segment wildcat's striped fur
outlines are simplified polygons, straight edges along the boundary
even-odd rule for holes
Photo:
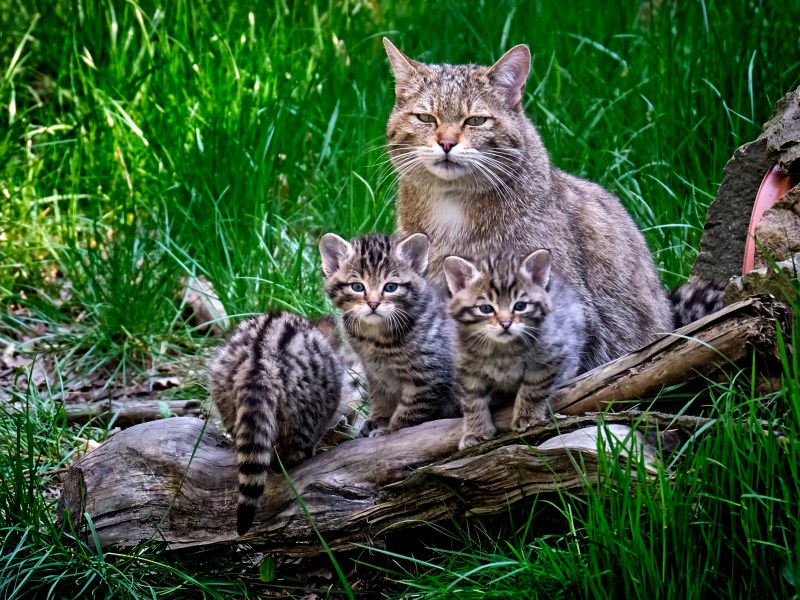
[[[397,204],[397,235],[401,238],[419,232],[427,234],[431,242],[429,277],[440,289],[446,289],[442,263],[447,255],[478,256],[512,250],[524,255],[538,248],[551,248],[556,271],[575,292],[584,306],[588,342],[582,365],[587,370],[644,345],[658,335],[672,330],[672,314],[645,240],[617,198],[598,185],[566,173],[552,165],[539,133],[523,112],[523,92],[530,65],[530,51],[523,45],[512,48],[492,67],[472,65],[423,64],[402,54],[387,40],[383,40],[396,78],[396,101],[387,125],[387,139],[390,156],[399,177]]]
[[[674,317],[674,325],[675,329],[682,327],[701,318],[718,311],[722,308],[725,291],[722,287],[708,281],[700,280],[693,280],[683,284],[669,293],[669,297]]]
[[[583,307],[574,292],[556,275],[550,273],[551,255],[548,250],[539,250],[525,257],[510,252],[469,261],[458,257],[447,257],[444,261],[444,271],[452,296],[450,311],[458,325],[457,375],[462,392],[462,405],[464,416],[464,433],[458,448],[464,449],[491,438],[495,432],[489,404],[506,401],[514,401],[512,427],[520,432],[547,418],[547,400],[559,386],[580,372],[586,339]]]
[[[348,241],[329,233],[320,238],[320,246],[326,293],[343,314],[344,330],[350,344],[362,360],[367,379],[371,412],[362,432],[372,436],[385,434],[432,419],[458,416],[459,411],[454,378],[453,356],[454,324],[448,316],[444,299],[423,277],[427,266],[428,240],[423,234],[411,236],[400,244],[387,235],[371,234]]]
[[[237,530],[240,536],[249,531],[276,453],[287,469],[311,455],[339,405],[344,375],[340,358],[336,350],[336,331],[331,317],[322,317],[318,326],[301,316],[283,312],[274,312],[247,319],[240,323],[210,360],[208,367],[208,389],[225,427],[234,436],[239,475],[239,501],[237,513]]]

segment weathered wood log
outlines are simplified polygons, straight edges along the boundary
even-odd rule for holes
[[[105,422],[112,422],[116,426],[124,427],[172,416],[202,416],[203,412],[202,401],[195,399],[173,400],[163,400],[157,397],[124,397],[91,401],[87,400],[79,400],[69,397],[63,404],[65,416],[69,422],[84,423],[94,419],[99,419]]]
[[[206,421],[192,418],[175,418],[139,425],[120,433],[80,460],[67,474],[59,506],[82,534],[87,535],[86,513],[90,516],[100,544],[130,546],[149,539],[166,541],[172,547],[252,541],[295,556],[321,553],[317,530],[334,550],[369,540],[391,530],[448,518],[503,510],[531,495],[556,489],[577,490],[597,477],[598,449],[622,438],[641,469],[653,464],[653,447],[631,428],[640,422],[660,430],[675,426],[690,434],[707,423],[704,419],[627,412],[603,416],[607,428],[598,428],[599,415],[561,417],[553,423],[542,424],[522,434],[508,433],[460,454],[456,451],[461,432],[461,419],[434,421],[387,436],[348,441],[318,455],[289,471],[290,481],[279,473],[271,478],[253,528],[244,538],[235,535],[236,480],[235,461],[229,440]],[[554,403],[555,407],[575,414],[617,401],[639,398],[739,357],[755,349],[774,354],[775,320],[785,318],[784,305],[756,297],[740,303],[573,381]],[[504,407],[493,415],[500,432],[508,431],[511,407]],[[609,439],[597,444],[604,431]],[[295,491],[302,497],[303,507],[296,500]]]
[[[235,523],[237,495],[235,458],[229,440],[205,420],[182,417],[142,424],[120,432],[72,467],[66,477],[59,507],[69,513],[74,526],[90,540],[84,513],[89,515],[101,546],[131,546],[147,540],[166,541],[172,548],[253,541],[271,550],[297,556],[323,553],[315,527],[333,550],[378,537],[392,529],[416,526],[451,517],[500,511],[528,496],[556,489],[577,489],[596,478],[598,417],[571,417],[527,431],[523,439],[531,443],[544,439],[549,441],[533,451],[512,434],[491,441],[484,453],[455,454],[461,433],[461,419],[434,421],[380,438],[364,438],[346,442],[290,470],[291,485],[283,475],[272,475],[252,530],[244,537],[237,537]],[[706,421],[686,416],[672,424],[672,418],[621,413],[608,416],[608,436],[628,443],[628,450],[652,465],[652,447],[644,447],[641,434],[631,435],[630,423],[643,418],[648,423],[683,427],[691,433]],[[499,429],[507,431],[511,413],[507,408],[497,415]],[[302,498],[305,509],[296,501],[293,487]],[[558,431],[567,439],[559,445]]]
[[[689,381],[699,376],[709,374],[725,364],[731,364],[751,354],[754,348],[767,357],[777,358],[777,348],[775,331],[776,321],[781,323],[785,332],[789,312],[785,304],[768,297],[753,297],[730,305],[717,312],[665,336],[637,351],[619,358],[572,380],[558,395],[550,405],[555,412],[575,415],[602,409],[616,401],[653,397],[666,387]]]

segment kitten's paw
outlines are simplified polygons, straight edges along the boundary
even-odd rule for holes
[[[515,418],[512,422],[512,429],[517,432],[521,433],[541,423],[545,420],[544,418],[530,415],[523,415]]]
[[[380,427],[382,428],[377,428],[370,431],[368,435],[368,437],[379,437],[384,436],[389,434],[390,432],[388,429],[384,428]]]
[[[477,445],[490,439],[491,439],[491,436],[487,436],[471,434],[465,434],[461,439],[459,443],[459,450],[463,450]]]
[[[361,427],[360,434],[363,437],[373,437],[377,435],[383,435],[389,432],[385,431],[382,433],[374,433],[375,431],[382,430],[386,430],[388,426],[388,421],[385,419],[379,419],[375,420],[367,419]]]

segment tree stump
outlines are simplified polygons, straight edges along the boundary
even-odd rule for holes
[[[710,205],[697,259],[691,273],[692,277],[710,281],[724,287],[732,276],[741,276],[744,251],[753,204],[764,176],[777,163],[783,173],[792,177],[794,183],[800,182],[800,88],[785,96],[778,102],[771,118],[765,125],[759,138],[740,147],[725,167],[725,174],[714,201]],[[800,249],[800,221],[796,212],[786,211],[785,203],[766,212],[761,226],[756,232],[756,239],[769,244],[767,251],[773,260],[784,260]],[[796,207],[800,191],[800,187],[796,185],[786,197],[790,205]],[[762,251],[760,262],[756,266],[765,266],[765,257]]]

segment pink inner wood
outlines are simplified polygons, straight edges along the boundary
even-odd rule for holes
[[[753,270],[756,245],[754,236],[756,227],[760,221],[765,211],[772,207],[775,203],[793,187],[791,178],[783,173],[778,165],[774,165],[766,174],[763,179],[756,197],[751,215],[745,246],[742,274],[745,274]]]

